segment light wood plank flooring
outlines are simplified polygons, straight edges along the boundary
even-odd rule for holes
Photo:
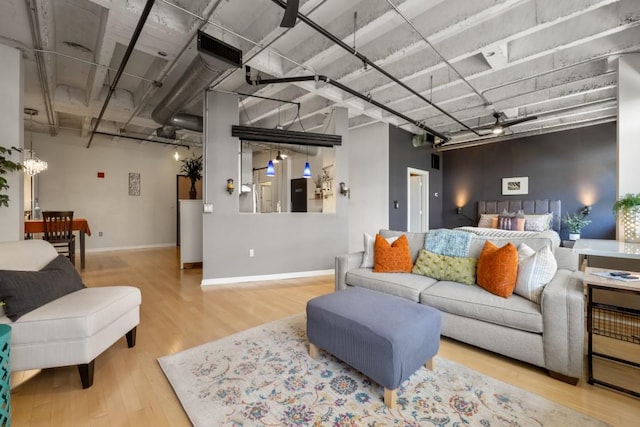
[[[12,373],[12,408],[13,426],[189,426],[189,421],[157,362],[158,357],[192,347],[273,320],[304,311],[305,305],[310,298],[333,291],[333,276],[314,278],[222,286],[204,289],[200,288],[201,270],[180,270],[178,252],[175,248],[87,254],[87,270],[81,274],[87,286],[99,286],[128,284],[139,287],[142,292],[141,322],[138,328],[136,348],[128,349],[124,337],[96,359],[94,386],[83,391],[75,366],[37,371]],[[510,383],[617,426],[631,426],[640,424],[640,400],[602,388],[590,386],[583,381],[576,387],[551,379],[543,370],[444,338],[439,355],[505,382]]]

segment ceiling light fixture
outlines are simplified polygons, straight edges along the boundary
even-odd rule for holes
[[[279,150],[275,159],[276,163],[277,162],[284,160],[284,157],[282,156],[280,151]]]
[[[311,178],[312,176],[310,168],[310,165],[308,161],[308,146],[307,149],[307,160],[304,167],[303,174],[303,178]]]
[[[174,156],[175,161],[179,161],[180,160],[180,156],[177,150],[174,153],[173,158]]]
[[[495,113],[494,115],[496,119],[496,121],[492,128],[491,127],[491,132],[495,135],[499,135],[503,133],[504,131],[504,129],[499,120],[499,114]]]
[[[275,170],[274,165],[272,160],[270,159],[268,162],[267,170],[266,172],[266,176],[270,176],[271,177],[275,176]]]
[[[48,166],[47,162],[40,160],[35,154],[33,150],[33,116],[38,115],[38,110],[30,108],[25,108],[24,113],[30,116],[30,148],[25,151],[25,158],[23,162],[23,166],[25,173],[30,176],[34,176],[43,171],[47,170]]]

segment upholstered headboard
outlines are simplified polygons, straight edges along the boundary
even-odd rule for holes
[[[553,214],[551,227],[559,233],[561,226],[561,200],[510,200],[490,201],[478,201],[478,208],[477,215],[479,220],[481,214],[499,214],[505,209],[509,212],[515,212],[519,210],[523,210],[525,214],[540,214],[551,213]]]

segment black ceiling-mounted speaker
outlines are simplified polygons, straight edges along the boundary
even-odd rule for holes
[[[289,28],[294,28],[297,18],[298,11],[299,7],[299,0],[287,0],[285,12],[281,24],[280,22],[280,27]]]

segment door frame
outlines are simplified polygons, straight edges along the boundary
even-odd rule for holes
[[[421,217],[420,231],[424,232],[428,231],[429,227],[429,171],[408,167],[407,170],[407,231],[409,230],[411,223],[411,208],[412,204],[411,195],[411,176],[417,175],[420,176],[422,204],[421,209],[423,213]]]

